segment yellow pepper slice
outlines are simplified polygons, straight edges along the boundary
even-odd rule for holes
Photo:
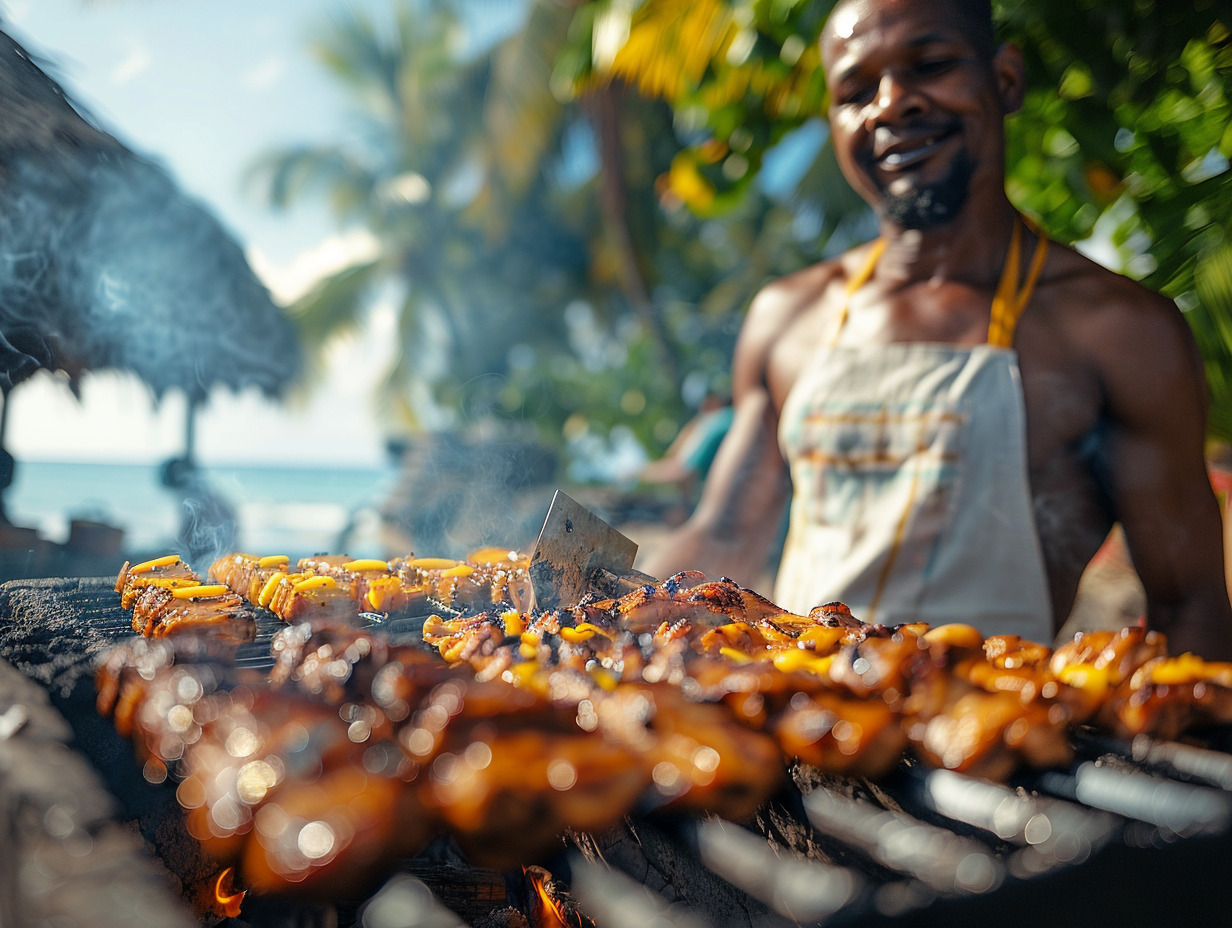
[[[139,564],[129,569],[128,574],[133,574],[145,572],[160,567],[168,566],[176,563],[180,561],[180,556],[173,554],[153,559]]]
[[[281,581],[287,577],[286,572],[276,572],[268,579],[262,588],[258,596],[258,605],[264,608],[268,608]]]
[[[181,599],[213,598],[229,592],[229,587],[219,584],[206,585],[196,584],[196,585],[180,587],[171,590],[173,598]]]

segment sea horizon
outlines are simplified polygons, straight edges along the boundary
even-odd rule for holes
[[[234,511],[238,530],[237,547],[256,551],[301,554],[330,550],[349,540],[356,557],[374,553],[380,541],[372,536],[378,509],[394,485],[398,467],[392,461],[380,467],[310,463],[290,465],[266,462],[237,464],[206,462],[198,467],[209,493]],[[174,550],[183,514],[183,496],[162,484],[163,461],[138,462],[18,459],[12,484],[5,495],[5,507],[10,523],[36,530],[41,539],[58,544],[66,543],[74,519],[102,523],[123,530],[125,551]]]

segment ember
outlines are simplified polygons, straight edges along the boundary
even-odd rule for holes
[[[523,871],[535,894],[528,904],[532,928],[594,928],[594,922],[580,913],[574,903],[561,892],[549,871],[537,866],[523,867]]]
[[[243,890],[235,891],[228,893],[224,891],[224,884],[231,885],[229,878],[234,868],[228,867],[220,872],[215,883],[215,898],[221,907],[224,914],[228,917],[234,918],[240,914],[242,902],[247,893]]]

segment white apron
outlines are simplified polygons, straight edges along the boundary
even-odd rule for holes
[[[969,347],[926,343],[823,347],[789,393],[780,418],[780,445],[792,471],[793,493],[789,529],[775,589],[775,602],[798,614],[829,601],[844,601],[859,619],[886,624],[968,622],[986,635],[1009,633],[1045,643],[1053,639],[1051,600],[1034,521],[1028,480],[1024,404],[1016,353],[1011,348],[1014,327],[1029,298],[1047,250],[1042,236],[1026,283],[1017,289],[1021,231],[1017,224],[990,325],[990,344]],[[848,287],[853,292],[870,277],[880,250],[876,248],[867,268]]]

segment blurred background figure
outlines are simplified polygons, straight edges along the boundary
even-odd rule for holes
[[[637,476],[644,483],[666,485],[678,490],[681,503],[690,507],[695,504],[697,495],[721,442],[731,425],[733,414],[731,396],[726,394],[708,393],[703,399],[696,415],[686,423],[661,457],[647,464]]]

